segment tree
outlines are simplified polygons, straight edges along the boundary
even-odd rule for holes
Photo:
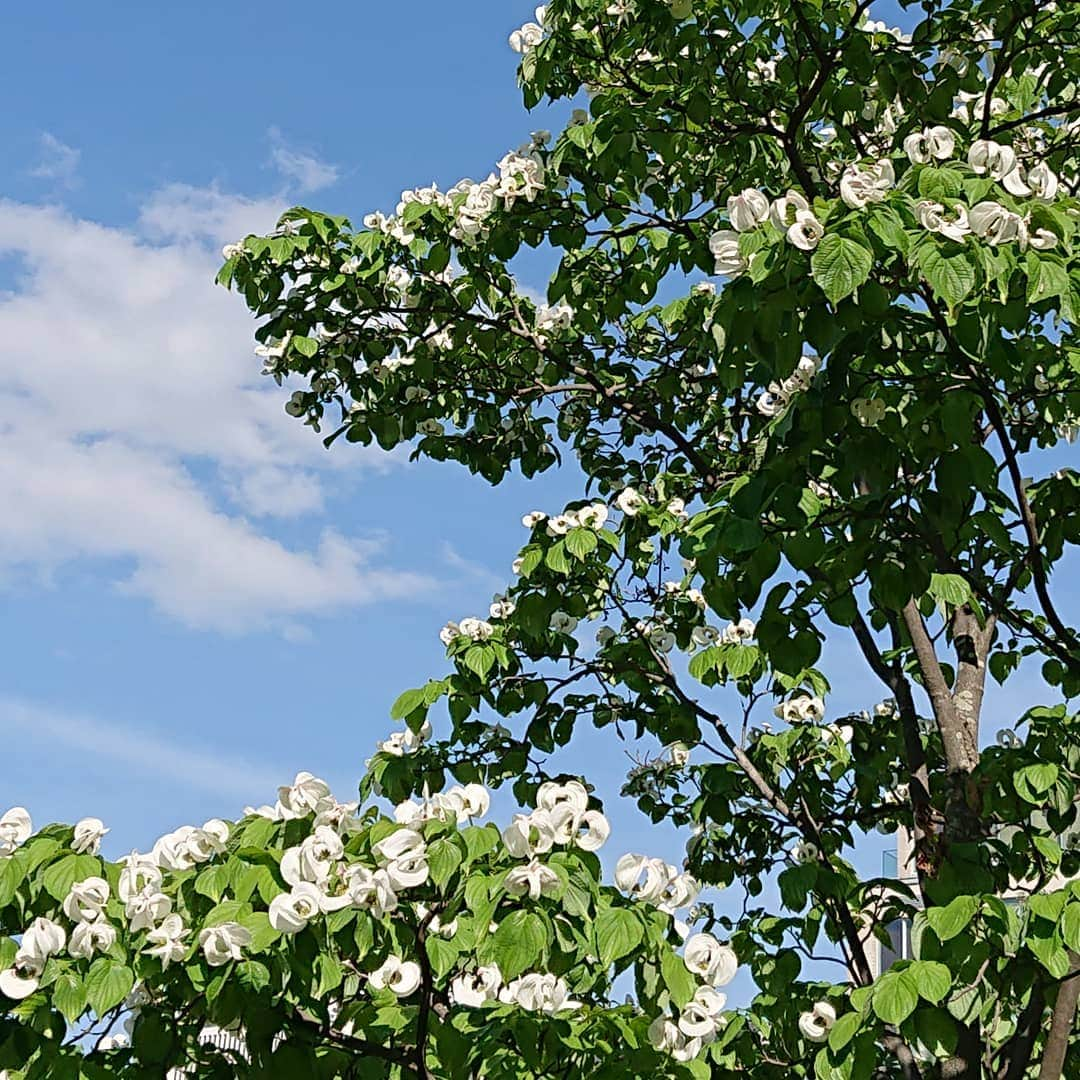
[[[504,1005],[462,1012],[446,1005],[454,959],[408,1007],[364,994],[352,1055],[314,980],[341,958],[336,914],[268,948],[261,1012],[242,991],[246,959],[197,983],[198,951],[170,976],[138,960],[134,971],[166,1004],[141,1013],[134,1042],[152,1018],[170,1031],[238,1017],[264,1053],[299,1053],[313,1075],[645,1076],[1059,1078],[1072,1045],[1080,977],[1080,855],[1071,847],[1080,775],[1080,639],[1054,587],[1080,537],[1080,476],[1062,463],[1080,424],[1080,269],[1077,258],[1080,9],[1028,0],[923,0],[909,33],[868,20],[869,0],[556,0],[513,35],[525,103],[586,101],[555,140],[540,131],[483,182],[405,192],[394,214],[349,220],[297,207],[273,234],[230,245],[219,280],[238,289],[257,317],[266,374],[305,382],[285,408],[332,442],[412,446],[414,455],[460,463],[496,484],[515,468],[530,477],[572,457],[589,483],[580,501],[530,515],[514,581],[489,612],[444,627],[451,674],[401,695],[394,712],[414,736],[445,703],[449,734],[421,745],[402,731],[375,756],[360,791],[398,801],[448,784],[503,784],[539,810],[525,845],[472,853],[469,832],[424,825],[424,845],[452,844],[461,865],[420,901],[483,922],[486,882],[534,855],[560,878],[558,891],[516,905],[500,892],[499,916],[536,927],[536,955],[584,1008],[540,1022]],[[692,911],[710,937],[677,955],[680,927],[599,887],[595,861],[570,849],[573,871],[537,847],[547,819],[544,755],[571,742],[581,721],[669,748],[631,773],[626,788],[647,815],[692,828],[686,869],[695,881],[743,890],[739,917]],[[303,843],[301,826],[245,819],[209,868],[174,885],[196,920],[207,880],[225,904],[272,903],[287,884],[278,855]],[[15,934],[67,893],[67,833],[47,830],[0,865],[0,929]],[[885,700],[826,721],[830,681],[818,665],[825,633],[853,640]],[[0,1055],[33,1045],[49,1070],[59,1060],[46,986],[0,1028]],[[915,882],[859,876],[851,853],[871,830],[911,834]],[[1032,704],[992,746],[980,731],[987,675],[1002,684],[1022,670]],[[662,864],[622,860],[620,883],[655,905],[693,887]],[[374,925],[371,952],[432,958],[423,917]],[[730,969],[724,938],[758,987],[747,1009],[717,1013],[707,984]],[[526,247],[551,257],[546,303],[536,304],[514,281],[514,257]],[[875,973],[874,943],[896,919],[913,921],[916,955]],[[380,824],[368,824],[345,852],[374,872]],[[618,966],[634,968],[634,1003],[604,1006]],[[734,727],[720,713],[735,699],[743,715]],[[295,1034],[314,1015],[310,1046]],[[64,961],[73,983],[93,976]],[[598,624],[594,648],[578,630]]]

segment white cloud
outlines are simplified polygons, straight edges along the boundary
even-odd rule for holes
[[[507,581],[488,567],[464,557],[448,542],[444,540],[441,550],[443,560],[445,564],[459,572],[464,578],[472,580],[495,592],[503,589],[507,586]]]
[[[69,756],[80,760],[87,756],[131,766],[141,775],[150,774],[234,800],[271,799],[284,774],[268,766],[223,755],[218,747],[207,746],[201,749],[189,738],[182,744],[134,729],[108,723],[83,714],[76,715],[8,698],[0,698],[0,724],[10,737],[17,737],[20,742],[46,743],[55,756]]]
[[[280,131],[276,128],[271,128],[268,133],[271,143],[271,162],[280,175],[301,193],[314,192],[330,186],[337,182],[340,174],[337,166],[321,160],[312,154],[300,151],[287,145]]]
[[[0,339],[4,340],[5,379],[0,386],[0,501],[19,512],[0,516],[0,583],[15,570],[43,575],[72,559],[108,560],[119,587],[189,625],[232,633],[271,628],[297,634],[297,620],[381,599],[415,594],[431,585],[422,576],[381,566],[382,540],[347,538],[321,527],[322,478],[347,463],[325,451],[312,433],[284,415],[282,391],[260,375],[252,350],[252,323],[240,299],[213,284],[219,239],[270,226],[278,209],[273,200],[235,198],[218,191],[173,186],[147,201],[135,230],[102,226],[55,209],[0,200],[0,253],[22,261],[16,289],[0,295]],[[309,549],[285,546],[236,510],[258,517],[307,517]],[[386,465],[384,459],[370,453],[361,459]],[[224,490],[233,507],[213,493]]]
[[[51,133],[45,132],[40,137],[41,158],[38,164],[30,170],[30,175],[35,178],[54,181],[62,187],[76,187],[78,179],[77,175],[81,154],[80,150],[66,144]]]

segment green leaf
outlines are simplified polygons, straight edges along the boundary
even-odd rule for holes
[[[947,906],[928,909],[926,913],[928,924],[942,942],[948,941],[962,932],[969,924],[980,906],[979,898],[971,896],[961,896],[954,898]]]
[[[1059,773],[1058,766],[1052,763],[1030,765],[1018,770],[1013,777],[1014,788],[1020,796],[1026,801],[1033,804],[1039,804],[1047,800],[1042,797],[1056,784]]]
[[[976,279],[975,270],[963,251],[946,256],[934,241],[928,241],[918,251],[919,266],[934,292],[940,298],[951,308],[955,308],[963,299],[969,295],[974,287]]]
[[[271,977],[269,968],[261,962],[253,960],[246,960],[237,964],[236,975],[242,986],[251,993],[256,994],[269,986]]]
[[[97,858],[84,854],[69,854],[49,866],[41,878],[46,891],[56,900],[63,901],[68,894],[73,883],[82,881],[88,878],[101,875],[101,863]]]
[[[459,835],[465,842],[468,862],[474,862],[499,846],[500,840],[497,828],[493,826],[470,826],[460,830]]]
[[[920,996],[934,1004],[941,1002],[950,991],[952,984],[952,977],[948,967],[941,963],[931,961],[915,960],[906,971],[914,979]]]
[[[496,662],[495,651],[488,645],[472,645],[466,652],[464,658],[465,665],[476,674],[481,680],[485,681],[488,674]]]
[[[823,238],[814,253],[811,262],[813,277],[830,301],[834,303],[855,292],[857,288],[867,280],[872,266],[872,253],[856,242],[830,232]]]
[[[68,971],[58,976],[51,987],[52,1002],[69,1023],[73,1023],[82,1015],[86,1008],[87,994],[83,982],[76,973]]]
[[[954,169],[943,167],[935,167],[927,165],[921,168],[918,177],[918,193],[924,199],[937,201],[959,197],[963,190],[963,174]]]
[[[919,1041],[938,1059],[945,1059],[954,1053],[958,1040],[956,1025],[948,1013],[940,1009],[921,1009],[914,1018],[914,1022]]]
[[[600,910],[596,918],[594,929],[600,962],[605,967],[631,953],[641,942],[644,936],[644,928],[640,918],[634,911],[619,907],[608,907]]]
[[[14,897],[17,890],[26,876],[26,869],[23,861],[17,855],[0,859],[0,909],[6,907]]]
[[[916,983],[908,972],[892,970],[885,973],[875,984],[872,1002],[874,1013],[885,1023],[899,1025],[914,1011],[918,1003],[919,993]]]
[[[828,1042],[829,1047],[834,1053],[838,1053],[848,1044],[858,1031],[862,1024],[863,1018],[859,1012],[849,1012],[839,1017],[836,1021],[829,1033]]]
[[[304,356],[309,358],[315,355],[318,350],[319,345],[317,340],[303,335],[294,335],[291,339],[291,346]]]
[[[1074,952],[1080,952],[1080,903],[1069,903],[1065,908],[1061,917],[1060,932],[1065,945]]]
[[[511,912],[500,922],[492,938],[492,949],[493,957],[505,979],[509,981],[526,971],[540,966],[546,951],[548,936],[545,922],[539,914],[520,909]]]
[[[391,708],[390,716],[393,721],[404,719],[417,709],[427,704],[424,688],[415,688],[404,691],[395,701]]]
[[[134,973],[124,965],[108,957],[99,957],[91,966],[85,978],[86,1000],[98,1017],[102,1017],[124,1001],[134,985]]]
[[[215,902],[219,901],[229,883],[230,875],[229,868],[224,864],[207,867],[199,873],[195,880],[195,891]]]
[[[595,532],[587,528],[579,527],[571,530],[565,538],[566,549],[579,560],[583,561],[598,547],[598,540]]]
[[[1068,271],[1061,263],[1052,258],[1041,257],[1030,251],[1027,257],[1027,273],[1028,279],[1027,300],[1030,305],[1049,298],[1067,296],[1070,289],[1070,283]]]
[[[670,950],[665,950],[661,958],[661,975],[670,995],[672,1002],[676,1007],[681,1008],[693,998],[696,988],[696,982],[694,976],[688,969],[682,957],[678,954]]]
[[[564,540],[560,540],[551,546],[547,551],[545,557],[545,563],[553,571],[564,575],[569,574],[571,566],[566,556],[566,548]]]
[[[427,849],[427,857],[432,879],[436,886],[441,888],[446,884],[463,861],[463,855],[457,844],[451,838],[438,838]]]
[[[962,576],[954,574],[944,574],[932,573],[929,593],[937,600],[942,601],[954,607],[963,605],[971,599],[971,588]]]

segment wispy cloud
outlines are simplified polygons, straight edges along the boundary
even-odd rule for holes
[[[30,171],[31,176],[40,179],[52,181],[60,186],[69,188],[77,186],[78,180],[77,174],[82,151],[66,144],[51,133],[45,132],[40,137],[41,159]]]
[[[170,186],[145,202],[135,229],[105,226],[53,208],[0,200],[0,255],[13,256],[25,269],[13,291],[0,294],[0,335],[12,375],[0,388],[0,503],[21,509],[0,519],[0,579],[42,575],[73,560],[95,560],[119,579],[120,590],[148,599],[159,610],[191,626],[234,634],[268,629],[297,635],[297,621],[387,599],[418,595],[432,588],[430,578],[388,565],[391,548],[384,537],[344,536],[322,521],[321,478],[341,467],[308,432],[283,414],[280,392],[261,379],[252,350],[252,323],[241,302],[213,284],[220,242],[273,223],[277,201],[230,196],[218,190]],[[275,536],[273,521],[291,517],[305,522],[300,541],[284,543]]]
[[[168,739],[80,714],[73,714],[12,699],[0,698],[0,728],[7,737],[16,735],[22,740],[35,743],[48,743],[53,754],[83,758],[87,756],[133,767],[143,774],[153,774],[178,784],[235,800],[266,799],[282,781],[283,772],[265,764],[222,755],[219,748],[208,746],[201,750],[188,736],[182,745]]]
[[[502,589],[506,586],[506,580],[483,564],[470,560],[461,555],[449,542],[443,541],[441,552],[444,563],[465,577],[495,591]]]
[[[330,186],[337,182],[340,172],[336,165],[323,161],[311,153],[301,151],[287,144],[279,129],[271,128],[268,133],[271,143],[271,161],[276,170],[301,193],[314,192]]]

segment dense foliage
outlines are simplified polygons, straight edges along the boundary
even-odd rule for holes
[[[394,213],[349,220],[299,208],[272,235],[230,244],[221,276],[256,313],[266,374],[296,383],[286,410],[325,436],[462,464],[493,483],[574,460],[590,486],[569,506],[530,513],[512,581],[487,612],[444,627],[451,674],[401,695],[394,712],[407,728],[381,746],[360,789],[400,803],[421,792],[505,782],[541,817],[506,834],[431,818],[421,829],[430,874],[395,912],[357,900],[306,919],[298,932],[280,938],[266,913],[293,884],[283,853],[318,842],[314,806],[299,823],[250,817],[221,837],[203,870],[169,867],[161,885],[193,936],[164,971],[110,893],[117,938],[83,957],[60,910],[79,879],[120,873],[71,853],[71,830],[49,829],[0,860],[0,931],[17,936],[38,916],[60,922],[33,947],[0,944],[0,960],[41,983],[0,1025],[0,1064],[31,1077],[98,1069],[159,1076],[165,1047],[189,1053],[202,1023],[241,1023],[253,1049],[235,1075],[275,1075],[277,1054],[295,1071],[321,1076],[652,1076],[1053,1078],[1076,1073],[1075,1013],[1080,984],[1080,856],[1074,845],[1080,770],[1080,636],[1055,595],[1055,574],[1080,540],[1080,474],[1064,464],[1080,423],[1079,262],[1080,8],[1031,0],[927,0],[911,7],[909,33],[871,20],[868,3],[845,0],[555,0],[512,35],[526,105],[565,99],[576,108],[562,133],[537,132],[483,181],[405,191]],[[581,723],[668,748],[630,773],[626,788],[647,815],[688,827],[687,874],[645,859],[618,864],[634,904],[603,885],[590,845],[603,831],[582,789],[545,787],[544,755],[572,742]],[[883,698],[851,716],[829,715],[829,673],[818,667],[825,633],[854,642]],[[65,1051],[61,1020],[114,1010],[137,978],[144,989],[131,1050]],[[345,828],[328,882],[378,873],[392,824],[368,816]],[[860,877],[851,853],[870,830],[911,836],[910,880]],[[979,731],[987,676],[1005,684],[1022,664],[1030,707],[993,740]],[[692,911],[712,937],[687,940],[671,909],[693,901],[698,882],[742,890],[737,918]],[[450,988],[494,964],[499,988],[534,971],[546,982],[461,1006]],[[552,259],[545,303],[515,281],[515,256],[529,247]],[[913,922],[914,955],[878,973],[877,943],[896,919]],[[713,987],[730,977],[731,949],[757,986],[746,1009],[724,1010]],[[218,970],[200,937],[223,922],[250,935]],[[573,825],[556,847],[550,792],[572,790]],[[613,973],[634,968],[632,1004],[610,1001]],[[395,956],[400,1000],[375,976]],[[441,738],[420,740],[430,715]]]

